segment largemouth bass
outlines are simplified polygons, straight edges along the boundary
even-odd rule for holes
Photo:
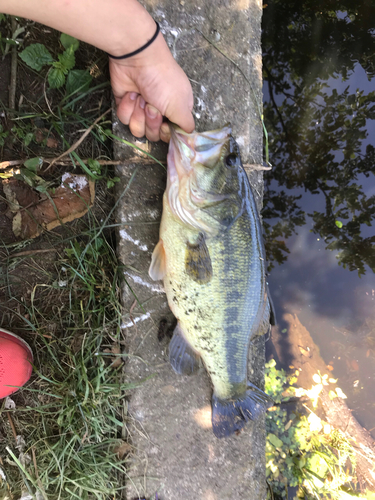
[[[167,185],[163,200],[163,212],[160,229],[160,239],[153,253],[149,274],[155,280],[163,279],[169,305],[178,322],[169,347],[169,359],[174,370],[180,374],[192,374],[202,360],[213,384],[212,411],[213,432],[218,437],[225,437],[241,429],[247,421],[256,419],[270,404],[271,398],[247,380],[247,365],[250,342],[257,335],[266,334],[274,317],[265,279],[265,258],[260,219],[248,179],[241,162],[239,147],[231,135],[230,126],[210,132],[188,134],[177,127],[173,127],[169,149]]]

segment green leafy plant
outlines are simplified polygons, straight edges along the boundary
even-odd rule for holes
[[[107,169],[103,169],[103,167],[98,160],[88,159],[87,166],[83,164],[81,165],[84,171],[92,178],[96,180],[107,178],[106,183],[108,189],[112,188],[116,183],[120,181],[120,177],[113,177],[109,178],[108,175]]]
[[[11,129],[12,137],[12,141],[14,142],[18,141],[23,145],[21,146],[27,148],[31,143],[31,142],[35,141],[35,127],[30,123],[23,123],[18,125],[14,125]]]
[[[276,361],[272,360],[266,364],[266,392],[272,396],[276,404],[267,415],[266,423],[267,431],[266,454],[267,480],[271,491],[269,498],[276,496],[288,499],[288,488],[294,487],[297,492],[295,498],[319,499],[323,498],[339,500],[344,500],[350,493],[351,497],[356,496],[354,492],[350,490],[350,484],[355,466],[353,451],[350,444],[342,433],[326,424],[312,411],[308,416],[298,411],[289,412],[279,405],[288,401],[294,393],[292,386],[296,381],[296,377],[288,377],[283,370],[276,370]],[[347,471],[347,465],[352,472]]]
[[[86,92],[91,83],[92,78],[88,70],[82,70],[74,69],[76,61],[75,58],[75,53],[79,46],[79,41],[71,36],[65,34],[61,34],[60,39],[61,43],[65,50],[60,54],[57,55],[57,60],[55,60],[45,45],[40,43],[32,44],[25,48],[20,54],[21,59],[31,68],[39,72],[46,66],[50,66],[48,73],[48,82],[50,87],[58,89],[62,87],[66,83],[66,91],[68,95],[78,92]]]

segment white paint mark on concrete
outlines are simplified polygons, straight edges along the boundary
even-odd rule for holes
[[[150,209],[148,212],[148,214],[152,219],[156,219],[160,217],[160,210],[158,209]]]
[[[148,247],[140,242],[139,240],[135,240],[123,229],[121,230],[120,231],[120,237],[124,239],[131,242],[136,245],[139,249],[143,251],[147,251],[148,249]]]
[[[130,213],[127,214],[128,221],[129,220],[133,220],[134,218],[139,216],[142,215],[140,211],[135,210],[134,212]]]
[[[155,17],[160,17],[165,18],[165,15],[163,11],[159,9],[156,9],[155,12]]]
[[[164,293],[164,289],[162,285],[158,283],[150,283],[146,281],[140,276],[132,274],[127,271],[124,272],[125,276],[129,277],[136,283],[145,286],[151,290],[158,293]]]
[[[237,142],[239,146],[244,147],[245,145],[245,138],[242,136],[240,136],[236,138],[236,142]]]
[[[150,311],[145,314],[142,315],[134,318],[126,323],[121,324],[121,328],[127,328],[135,325],[133,324],[139,322],[144,321],[150,317],[151,312],[155,312],[154,311]]]

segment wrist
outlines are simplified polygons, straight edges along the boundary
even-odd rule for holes
[[[104,36],[101,48],[114,57],[120,57],[138,50],[150,41],[155,34],[156,24],[154,20],[144,7],[140,5],[137,1],[132,2],[130,1],[126,10],[122,16],[120,12],[117,12],[117,18],[108,28],[108,36]],[[133,5],[129,13],[129,4]],[[126,18],[126,23],[123,22]]]
[[[129,53],[125,54],[121,56],[115,56],[111,54],[107,54],[111,59],[118,60],[122,60],[130,58],[135,56],[139,54],[148,48],[156,39],[159,34],[160,30],[160,26],[156,21],[155,23],[156,27],[154,35],[143,45],[137,49]]]
[[[164,64],[168,61],[175,61],[163,36],[160,30],[154,41],[148,46],[145,49],[130,57],[122,58],[118,59],[109,57],[110,64],[129,67],[130,66],[134,68],[146,66],[155,66],[160,64]],[[150,38],[155,34],[155,20],[154,23],[154,30]],[[116,55],[111,53],[110,53],[110,55]],[[125,53],[121,54],[125,56]]]

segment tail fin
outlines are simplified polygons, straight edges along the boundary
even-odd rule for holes
[[[251,420],[255,420],[273,404],[273,400],[269,396],[254,385],[248,382],[248,389],[243,397],[233,400],[222,400],[213,395],[212,402],[212,418],[213,432],[217,438],[226,437],[242,429],[247,421]]]

